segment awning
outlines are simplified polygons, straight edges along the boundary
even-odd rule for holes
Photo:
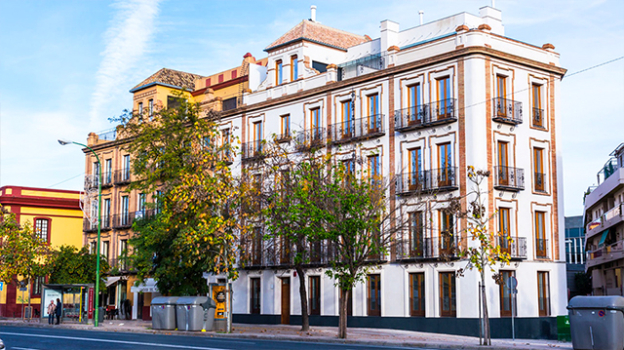
[[[608,229],[604,231],[603,230],[602,236],[599,243],[599,246],[603,246],[605,242],[607,236],[609,232],[609,229]]]
[[[146,293],[154,293],[158,292],[158,290],[156,286],[156,282],[153,278],[148,278],[145,282],[137,286],[132,286],[130,290],[133,293],[137,293],[141,292]]]
[[[116,276],[114,277],[108,277],[106,282],[106,286],[107,288],[114,284],[118,282],[121,278],[120,276]]]

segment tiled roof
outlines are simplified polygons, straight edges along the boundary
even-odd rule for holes
[[[348,48],[370,40],[370,39],[364,36],[354,34],[326,26],[310,20],[304,20],[267,47],[264,51],[268,51],[281,45],[301,39],[307,39],[311,41],[346,50]]]
[[[163,68],[158,71],[134,87],[131,91],[143,86],[153,83],[160,83],[174,86],[184,88],[189,91],[193,91],[195,87],[195,79],[204,78],[200,75],[178,71],[166,68]]]

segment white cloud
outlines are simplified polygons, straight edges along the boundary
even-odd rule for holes
[[[116,95],[123,93],[119,87],[128,82],[128,77],[131,70],[136,67],[148,49],[156,27],[155,21],[159,11],[159,0],[141,0],[123,1],[115,1],[113,7],[118,9],[105,34],[106,47],[102,54],[103,57],[96,75],[96,84],[91,98],[90,119],[90,127],[94,129],[101,125],[106,118],[105,113]]]

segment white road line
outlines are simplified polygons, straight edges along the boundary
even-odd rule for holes
[[[30,337],[51,338],[71,340],[90,341],[94,342],[113,343],[133,345],[139,345],[159,347],[176,348],[184,349],[205,350],[225,350],[225,349],[205,347],[199,347],[183,345],[165,344],[149,343],[129,341],[113,340],[90,338],[77,337],[61,336],[50,335],[16,333],[8,332],[0,332],[0,334],[5,335],[11,335],[25,337]],[[30,350],[38,350],[36,349],[27,349]]]
[[[40,349],[26,348],[17,347],[13,347],[10,349],[21,350],[38,350]]]

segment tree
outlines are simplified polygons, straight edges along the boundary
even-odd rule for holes
[[[365,171],[361,172],[354,171],[354,158],[349,163],[335,162],[328,168],[329,175],[323,178],[327,180],[321,187],[321,207],[319,212],[323,214],[323,223],[324,231],[321,237],[329,240],[335,255],[330,269],[326,271],[327,275],[333,278],[340,289],[339,312],[339,338],[347,338],[347,300],[354,286],[358,283],[364,282],[370,268],[382,262],[388,251],[395,242],[396,233],[403,229],[407,222],[392,209],[387,194],[389,188],[388,182]]]
[[[487,193],[482,191],[482,184],[490,175],[490,171],[475,170],[473,166],[469,166],[467,175],[474,188],[466,196],[469,200],[469,208],[463,213],[460,208],[459,199],[454,201],[451,207],[457,212],[459,217],[466,218],[467,222],[466,231],[470,239],[477,244],[460,251],[460,256],[468,260],[466,267],[458,270],[460,278],[466,270],[476,268],[480,274],[481,286],[480,294],[482,311],[481,328],[481,336],[485,345],[491,345],[489,319],[485,289],[485,273],[488,268],[497,284],[503,284],[502,277],[496,270],[495,266],[498,261],[503,266],[509,264],[510,254],[501,249],[501,242],[495,234],[488,231],[488,222],[494,218],[495,213],[488,215],[484,197]],[[504,238],[510,243],[513,239],[509,236]]]
[[[319,239],[322,229],[321,222],[323,209],[319,202],[321,186],[325,183],[322,177],[326,175],[325,169],[329,166],[330,157],[320,153],[319,148],[298,141],[295,147],[301,152],[294,152],[286,146],[277,142],[270,141],[261,145],[264,160],[259,163],[262,174],[269,180],[260,182],[252,180],[252,188],[256,188],[255,195],[252,200],[263,205],[261,212],[263,223],[268,230],[264,238],[270,247],[271,257],[277,265],[293,265],[299,279],[299,290],[302,314],[302,331],[307,331],[309,326],[308,303],[306,285],[306,268],[311,263],[320,262],[321,247]]]
[[[96,264],[97,254],[90,254],[86,246],[79,249],[73,246],[61,246],[58,250],[54,251],[51,258],[49,283],[54,284],[72,284],[95,283],[96,278]],[[100,263],[100,267],[101,271],[106,272],[110,268],[106,259],[101,256]],[[100,282],[100,291],[105,291],[105,285],[103,277]]]
[[[46,276],[49,272],[49,267],[47,264],[50,253],[50,248],[48,242],[43,239],[37,232],[33,230],[30,221],[21,226],[16,219],[15,214],[8,212],[0,206],[0,213],[2,216],[0,219],[0,281],[8,283],[12,281],[18,282],[20,278],[27,281],[29,285],[31,278],[39,276]]]
[[[237,275],[236,270],[231,268],[235,258],[232,253],[224,262],[224,249],[236,245],[236,234],[245,230],[236,212],[241,197],[240,188],[228,165],[236,150],[230,139],[224,139],[218,124],[219,113],[213,111],[203,112],[197,104],[186,102],[180,94],[177,108],[165,108],[154,112],[152,116],[127,113],[116,119],[121,124],[118,128],[119,135],[127,141],[125,147],[132,155],[132,170],[137,179],[128,188],[145,194],[154,193],[152,203],[147,204],[156,214],[134,223],[133,230],[136,235],[130,242],[134,249],[133,261],[140,281],[152,276],[157,282],[157,287],[162,294],[194,295],[207,293],[209,287],[202,277],[204,272],[226,273],[234,279]],[[223,216],[223,207],[229,207],[234,215]]]

